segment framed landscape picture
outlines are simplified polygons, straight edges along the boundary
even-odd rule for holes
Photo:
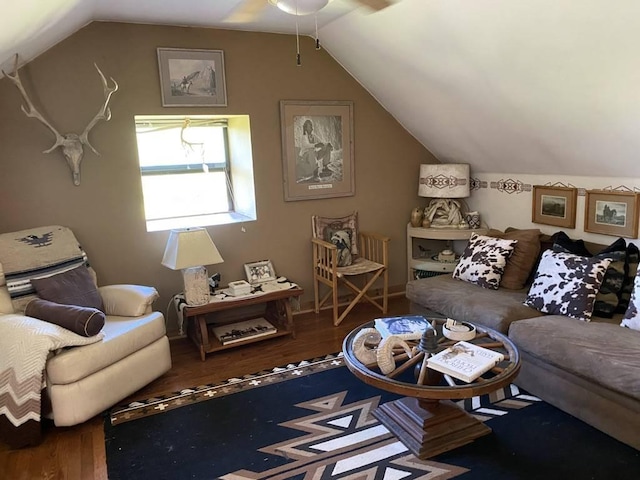
[[[584,230],[588,232],[630,238],[638,238],[638,193],[632,192],[591,190],[586,192]]]
[[[532,214],[532,222],[537,223],[551,225],[566,228],[575,228],[577,195],[577,188],[571,187],[533,185],[533,191]]]
[[[169,48],[159,48],[157,49],[163,107],[198,106],[218,107],[227,105],[227,101],[224,66],[224,55],[222,50],[201,50]]]
[[[355,194],[353,128],[353,101],[296,101],[282,100],[280,106],[283,163],[284,191],[285,201],[290,201],[351,196]]]

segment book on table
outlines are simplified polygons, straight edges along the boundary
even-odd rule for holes
[[[392,335],[397,336],[406,340],[419,340],[426,329],[433,328],[429,322],[424,316],[416,315],[401,316],[378,318],[374,320],[374,326],[384,339]]]
[[[504,354],[464,341],[460,341],[454,345],[432,356],[427,359],[427,366],[432,369],[469,383],[488,371],[504,359]]]
[[[247,340],[253,338],[270,335],[277,332],[276,328],[264,318],[255,318],[257,319],[248,320],[220,326],[212,328],[212,332],[221,343],[225,345]]]

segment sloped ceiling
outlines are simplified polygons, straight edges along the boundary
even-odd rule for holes
[[[640,3],[636,0],[519,0],[392,0],[394,5],[374,13],[350,0],[333,0],[318,16],[319,34],[325,49],[370,92],[408,130],[443,162],[469,162],[474,172],[528,173],[623,177],[639,177],[640,136],[636,131],[640,126],[640,56],[634,51],[640,43]],[[30,60],[91,21],[115,21],[195,26],[288,33],[295,33],[295,18],[269,5],[253,23],[231,23],[226,21],[243,0],[24,0],[4,6],[0,24],[0,65],[10,70],[13,55],[18,52],[23,62]],[[299,17],[300,33],[312,34],[315,18]]]

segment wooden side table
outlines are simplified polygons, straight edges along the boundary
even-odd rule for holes
[[[298,286],[288,289],[278,290],[267,293],[254,293],[236,298],[213,299],[207,304],[193,307],[185,306],[182,311],[183,318],[187,328],[187,335],[194,343],[200,352],[201,360],[205,360],[206,354],[272,338],[290,335],[295,339],[295,334],[290,300],[303,294],[304,290]],[[209,328],[237,322],[237,319],[231,320],[216,319],[216,313],[260,304],[264,304],[264,312],[258,315],[253,314],[242,319],[247,320],[254,318],[263,317],[274,325],[278,329],[274,333],[224,345],[212,333]],[[209,316],[210,324],[206,323]]]

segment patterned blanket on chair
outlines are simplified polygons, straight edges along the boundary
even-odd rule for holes
[[[91,344],[99,341],[104,337],[102,333],[92,337],[83,337],[57,325],[21,315],[10,314],[0,316],[0,440],[15,448],[38,443],[40,439],[41,393],[43,386],[43,374],[49,353],[65,347]]]

